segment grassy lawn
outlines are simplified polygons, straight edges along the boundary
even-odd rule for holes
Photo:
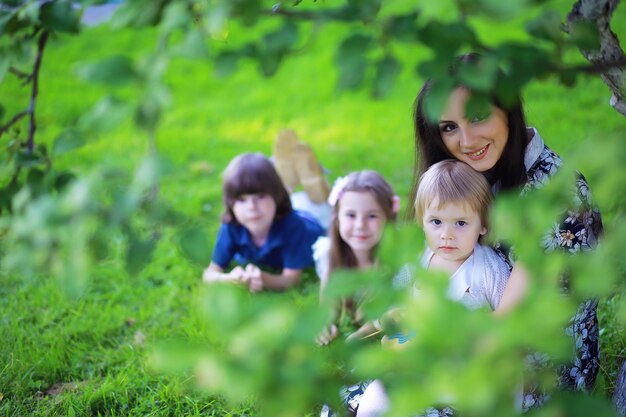
[[[67,298],[59,283],[44,276],[25,279],[0,272],[0,307],[3,313],[0,322],[0,416],[77,415],[224,416],[250,415],[254,403],[244,403],[235,409],[215,397],[196,390],[193,378],[166,376],[150,367],[150,353],[157,343],[183,339],[192,343],[207,343],[212,337],[201,311],[201,272],[204,265],[190,262],[181,252],[177,240],[166,231],[160,240],[153,260],[138,276],[130,276],[116,255],[96,266],[87,289],[79,299]],[[253,64],[244,60],[235,74],[227,78],[214,78],[211,63],[176,58],[166,74],[172,102],[157,131],[157,150],[173,162],[174,170],[161,184],[160,193],[166,201],[214,236],[221,212],[221,172],[232,157],[244,151],[258,151],[269,155],[275,135],[281,128],[293,128],[312,145],[332,179],[353,170],[368,168],[380,171],[406,203],[413,165],[412,104],[421,81],[414,76],[414,66],[428,53],[415,46],[399,46],[396,52],[406,57],[402,72],[388,99],[373,101],[366,90],[338,94],[335,88],[334,50],[345,29],[331,26],[324,29],[314,43],[284,64],[274,78],[262,78]],[[114,90],[81,82],[74,75],[76,64],[116,53],[140,54],[154,47],[155,35],[152,31],[110,31],[107,26],[86,29],[79,37],[61,36],[51,40],[43,61],[40,88],[37,141],[51,145],[58,134],[105,94],[128,98],[136,92],[131,87]],[[547,144],[567,161],[574,161],[594,189],[595,165],[579,152],[607,142],[616,143],[626,133],[626,120],[609,107],[609,91],[597,77],[581,77],[574,88],[565,88],[552,79],[530,85],[524,96],[529,125],[536,126]],[[85,174],[102,165],[132,169],[147,152],[147,138],[127,117],[80,149],[57,157],[53,163]],[[617,318],[622,295],[601,301],[602,355],[603,363],[597,391],[602,395],[611,394],[618,367],[626,357],[626,333]],[[14,80],[0,84],[0,96],[8,114],[26,107],[28,95]],[[615,207],[614,196],[621,190],[602,190],[596,195],[608,229],[621,215],[620,209]],[[310,272],[301,288],[275,296],[297,303],[317,296],[316,279]],[[518,36],[493,22],[477,22],[480,34],[491,37],[491,29],[503,28],[496,37]],[[622,6],[614,18],[615,30],[626,41],[626,8]],[[568,2],[550,2],[562,12],[568,10]],[[229,42],[240,42],[235,32]]]

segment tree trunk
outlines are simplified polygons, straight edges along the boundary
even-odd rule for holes
[[[577,22],[585,22],[593,24],[598,30],[600,41],[600,50],[580,50],[586,59],[595,66],[602,68],[600,72],[602,80],[606,83],[613,94],[609,104],[626,117],[626,70],[625,65],[626,57],[617,37],[611,30],[610,23],[613,12],[618,5],[619,0],[579,0],[573,6],[567,17],[567,26]]]

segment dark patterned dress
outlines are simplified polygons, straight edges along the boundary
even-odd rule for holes
[[[600,213],[597,207],[593,204],[589,186],[583,175],[578,172],[573,191],[572,205],[545,236],[542,243],[547,252],[559,250],[573,253],[592,250],[597,246],[597,240],[603,229]],[[597,318],[597,300],[593,299],[583,302],[565,330],[572,338],[573,362],[559,367],[559,388],[578,390],[590,390],[594,386],[599,367],[599,330]],[[534,136],[527,147],[525,161],[527,168],[528,181],[520,194],[524,195],[533,189],[541,188],[558,170],[562,164],[561,158],[546,146],[538,133],[534,130]],[[524,393],[521,407],[525,410],[542,405],[547,398],[546,394],[535,388],[531,388]],[[541,355],[535,354],[526,358],[530,363],[541,366],[547,362],[547,358]]]

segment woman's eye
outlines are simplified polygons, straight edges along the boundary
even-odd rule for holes
[[[444,123],[439,126],[441,132],[443,133],[447,133],[451,132],[456,129],[456,125],[452,123]]]

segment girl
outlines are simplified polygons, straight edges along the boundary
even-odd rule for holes
[[[210,265],[203,273],[203,282],[228,281],[245,283],[251,292],[263,290],[282,290],[293,286],[298,282],[302,270],[314,264],[311,247],[317,238],[324,235],[324,229],[315,219],[306,213],[293,210],[288,193],[270,160],[260,153],[245,153],[234,158],[229,164],[224,173],[223,188],[223,199],[225,208]],[[239,265],[225,272],[233,259]]]
[[[451,299],[460,302],[470,309],[475,309],[487,306],[493,311],[497,308],[504,292],[509,275],[508,264],[491,247],[480,245],[481,238],[488,232],[488,211],[491,201],[491,194],[488,182],[482,175],[463,162],[447,159],[433,165],[420,177],[414,206],[416,219],[423,229],[425,234],[427,247],[421,259],[422,266],[429,270],[440,270],[451,274],[447,296]],[[388,409],[388,399],[380,381],[375,381],[365,389],[356,416],[380,416]],[[393,347],[398,347],[397,339],[402,336],[393,338],[383,337],[383,343]]]
[[[328,200],[332,208],[331,221],[328,238],[320,238],[314,247],[314,256],[316,260],[316,268],[321,281],[321,296],[328,283],[329,275],[338,268],[363,270],[373,267],[376,262],[376,250],[381,239],[386,221],[395,221],[399,206],[399,197],[394,194],[390,185],[375,171],[366,170],[354,172],[343,178],[339,178],[334,185]],[[348,337],[357,338],[371,333],[371,324],[364,324],[355,298],[343,300],[338,318],[349,317],[353,326],[358,329]],[[333,323],[319,338],[320,344],[327,344],[338,335],[337,323]]]
[[[390,185],[375,171],[365,170],[352,173],[345,177],[337,179],[327,200],[332,208],[329,237],[319,239],[314,246],[317,273],[321,280],[321,299],[332,272],[337,269],[350,269],[365,270],[376,266],[376,251],[381,240],[386,221],[395,221],[399,208],[399,197],[395,195]],[[342,300],[333,322],[318,338],[319,344],[326,345],[336,338],[345,318],[350,321],[349,326],[356,330],[349,335],[347,340],[359,339],[375,333],[375,329],[372,323],[365,323],[359,309],[357,297]],[[353,416],[356,409],[352,406],[358,403],[362,383],[342,389],[341,395],[346,406]],[[333,414],[328,405],[323,405],[321,416],[329,416]]]

